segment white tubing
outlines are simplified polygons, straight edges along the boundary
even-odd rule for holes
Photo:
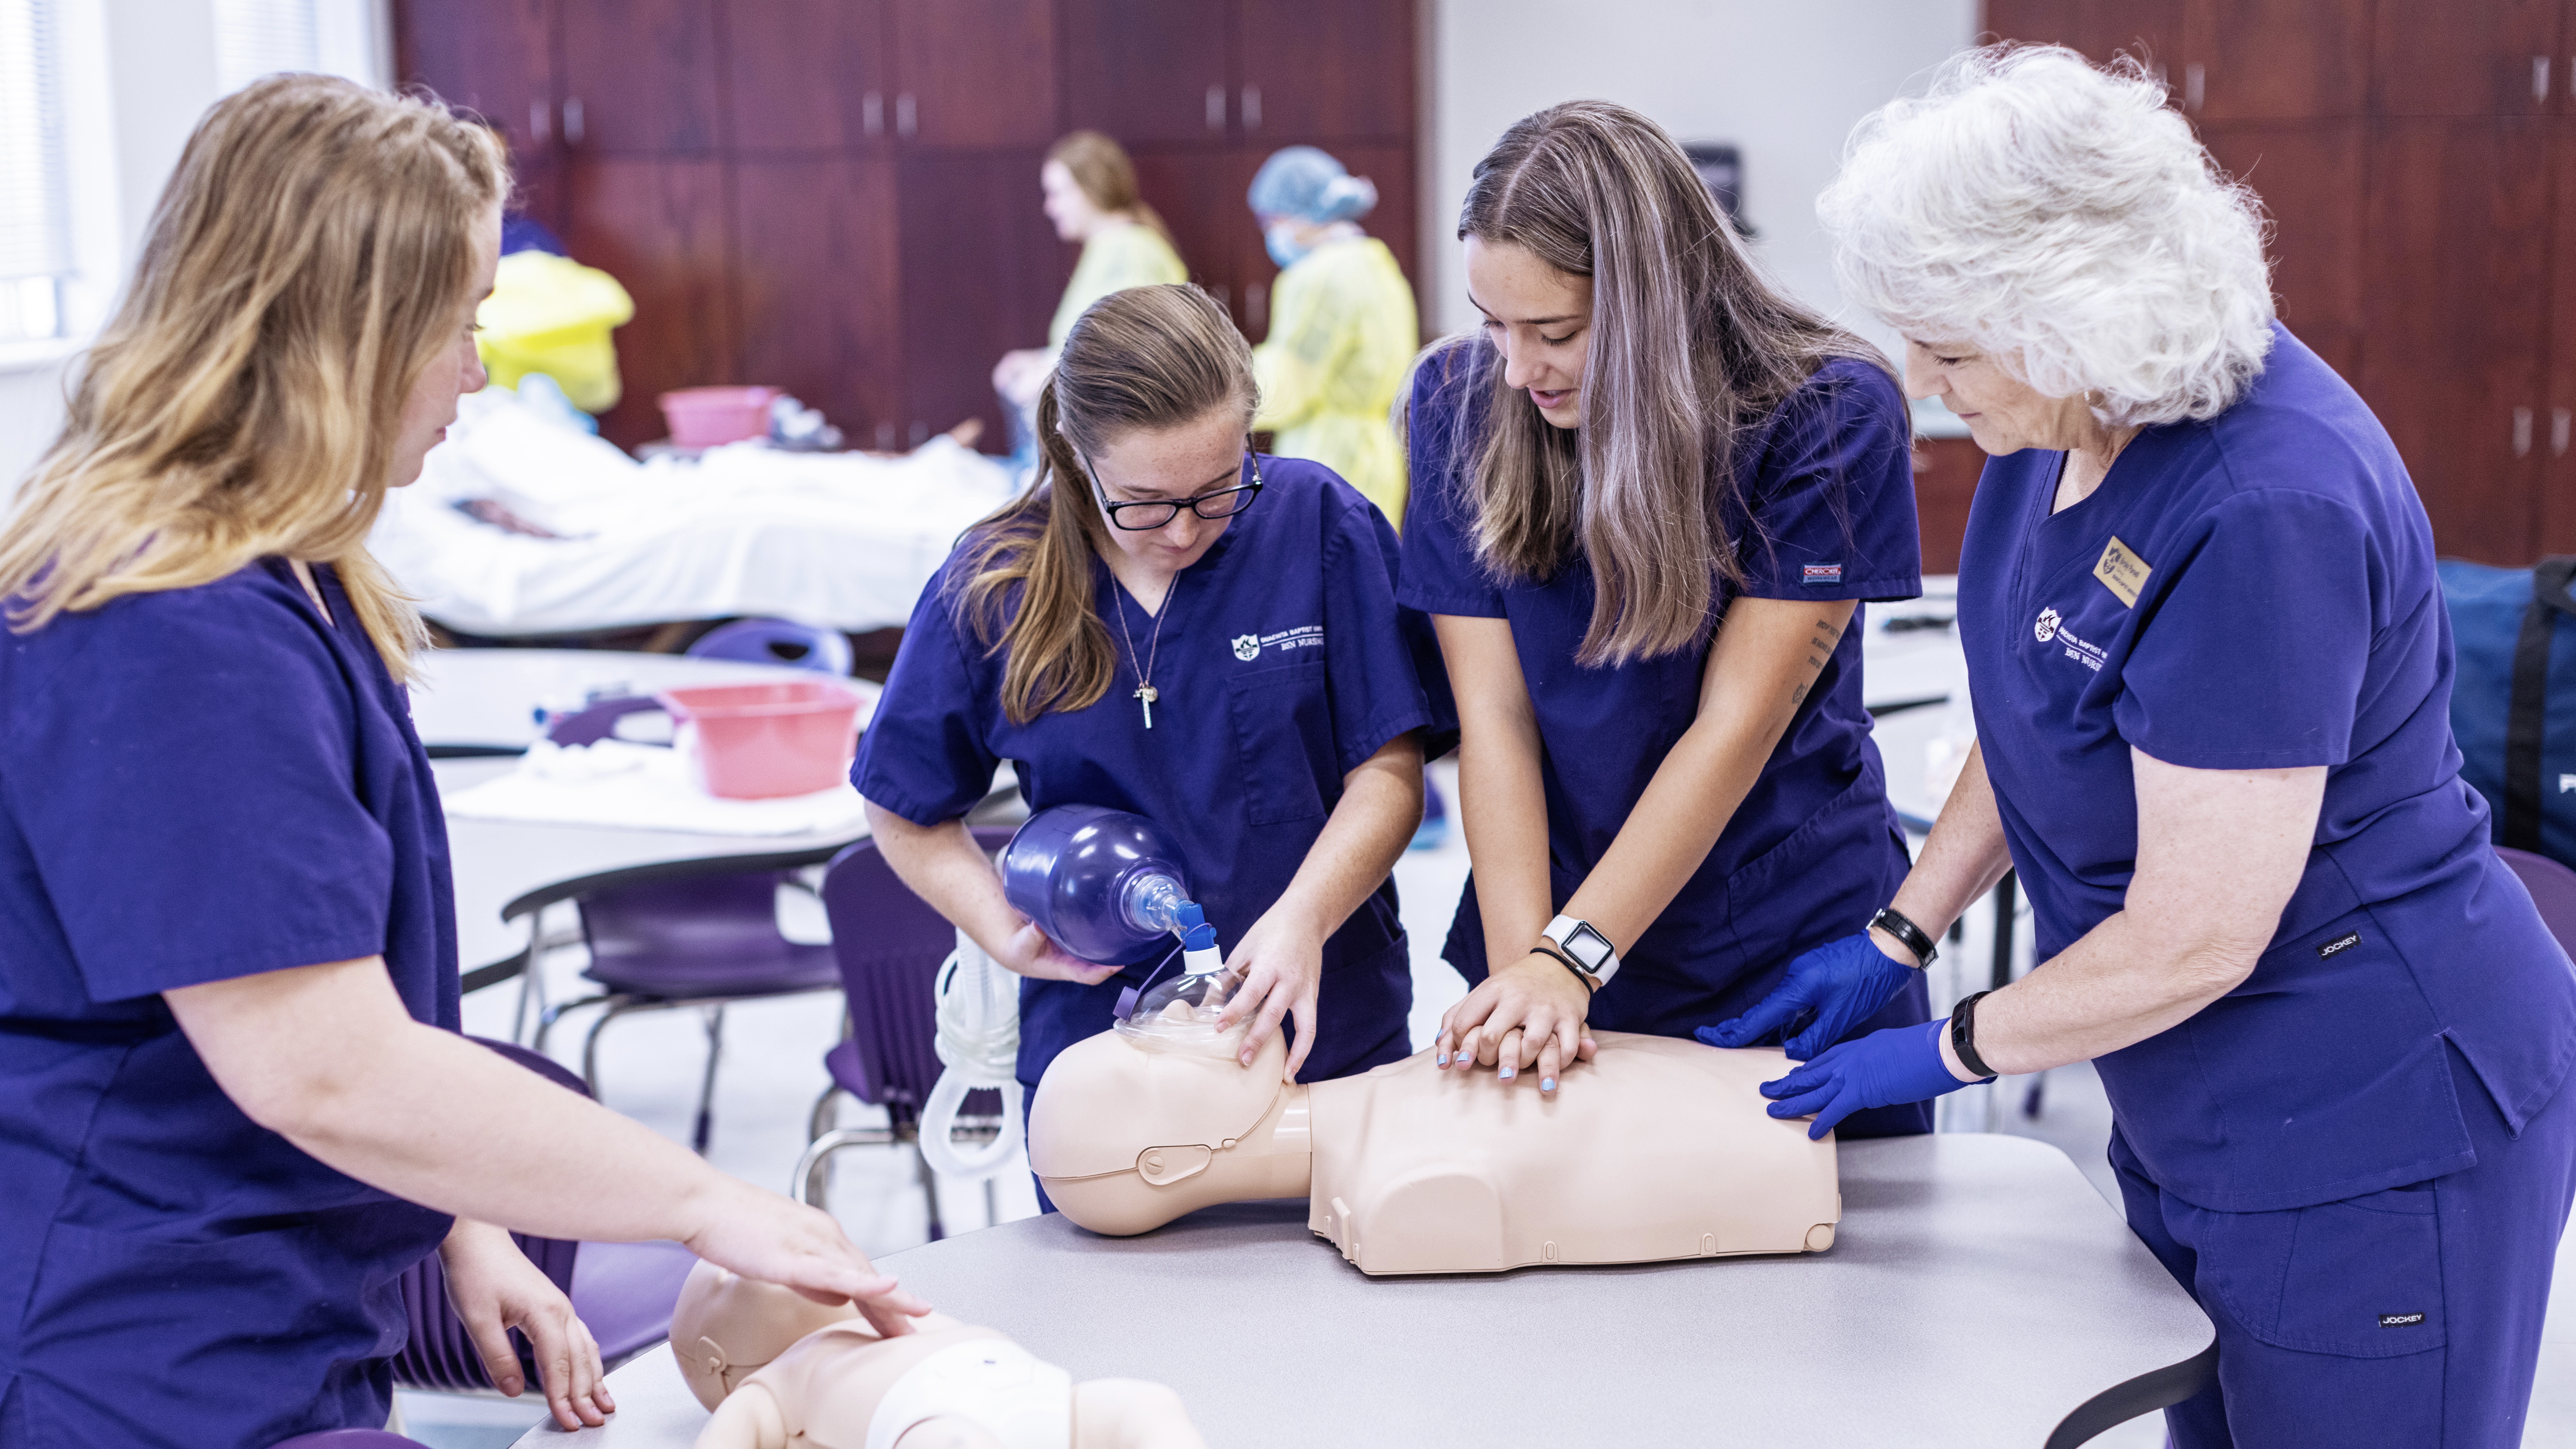
[[[931,1168],[945,1175],[970,1180],[991,1177],[1010,1164],[1022,1137],[1022,1093],[1015,1076],[1018,1041],[1018,977],[992,959],[960,930],[956,948],[935,977],[937,1025],[935,1048],[945,1068],[923,1109],[920,1122],[920,1148]],[[960,1151],[950,1136],[960,1107],[970,1090],[998,1089],[1003,1107],[1003,1123],[993,1141],[970,1155]]]

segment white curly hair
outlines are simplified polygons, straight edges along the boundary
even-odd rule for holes
[[[1861,121],[1849,138],[1841,171],[1816,202],[1845,293],[1914,340],[1970,342],[2047,396],[2085,396],[2097,418],[2116,426],[2211,418],[2233,404],[2264,367],[2274,312],[2263,248],[2266,225],[2256,196],[2220,172],[2158,83],[2130,58],[2099,69],[2065,47],[1992,47],[1962,52],[1939,68],[1925,96],[1892,101]]]

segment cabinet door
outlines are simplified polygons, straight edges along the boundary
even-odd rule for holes
[[[878,0],[760,0],[732,5],[725,17],[731,148],[738,154],[813,154],[878,143],[891,131],[884,12]]]
[[[736,290],[741,322],[742,380],[781,386],[840,426],[852,446],[892,448],[902,438],[904,412],[893,167],[891,160],[868,157],[778,159],[745,157],[734,162]]]
[[[1216,297],[1252,341],[1263,337],[1246,279],[1260,280],[1255,268],[1268,268],[1261,232],[1246,203],[1250,181],[1262,157],[1237,149],[1147,148],[1135,152],[1141,197],[1163,217],[1192,281]]]
[[[571,149],[592,154],[638,156],[709,153],[719,146],[717,91],[721,65],[712,0],[566,0],[563,11],[562,138]]]
[[[1043,147],[1057,136],[1055,29],[1051,0],[889,0],[895,52],[893,125],[900,140],[936,147]]]
[[[1076,252],[1058,241],[1040,209],[1037,175],[1043,153],[1030,151],[907,155],[899,164],[897,201],[907,414],[902,444],[908,446],[971,416],[986,420],[985,448],[999,452],[1007,445],[989,373],[1004,351],[1044,345],[1049,321],[1069,277]]]
[[[2214,121],[2203,127],[2203,139],[2222,168],[2258,192],[2275,226],[2269,250],[2272,284],[2283,323],[2350,382],[2360,382],[2364,325],[2365,184],[2369,144],[2366,120],[2274,122]]]
[[[2555,176],[2550,268],[2549,381],[2546,412],[2536,423],[2535,451],[2543,454],[2538,554],[2576,554],[2576,119],[2550,122],[2550,160]]]
[[[2536,445],[2542,431],[2540,374],[2546,309],[2547,180],[2541,122],[2497,120],[2383,122],[2372,148],[2362,392],[2396,441],[2431,518],[2441,552],[2497,564],[2527,563],[2536,554]]]
[[[660,393],[676,388],[739,382],[737,350],[724,168],[720,162],[683,159],[577,157],[568,169],[569,245],[577,257],[616,276],[634,298],[635,318],[614,335],[625,388],[622,402],[602,419],[602,434],[628,449],[667,435],[655,401]]]
[[[2366,111],[2372,0],[2192,0],[2187,17],[2181,84],[2186,111],[2204,120],[2293,119],[2357,116]]]
[[[1330,146],[1337,141],[1410,138],[1415,130],[1416,9],[1410,0],[1241,0],[1236,125],[1246,144],[1269,149],[1300,143]]]
[[[2565,90],[2567,82],[2557,69],[2570,62],[2559,51],[2559,5],[2556,0],[2480,0],[2470,5],[2441,0],[2380,0],[2372,49],[2377,110],[2391,116],[2522,116],[2545,110],[2551,90]]]
[[[2170,69],[2178,59],[2184,26],[2183,0],[1988,0],[1982,23],[1982,39],[2068,45],[2099,63],[2121,54],[2133,55],[2160,71]]]
[[[1071,126],[1099,130],[1126,144],[1221,142],[1226,139],[1235,101],[1230,66],[1229,7],[1209,0],[1063,0],[1063,47],[1067,110]]]
[[[446,102],[489,119],[508,141],[522,208],[550,227],[560,229],[560,194],[555,112],[554,37],[556,18],[555,0],[402,0],[394,10],[396,72],[402,84],[425,86]]]

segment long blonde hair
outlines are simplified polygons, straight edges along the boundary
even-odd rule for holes
[[[1153,230],[1169,244],[1173,239],[1166,223],[1142,198],[1131,157],[1117,141],[1098,131],[1077,130],[1058,139],[1046,153],[1045,161],[1062,164],[1092,205],[1107,216],[1125,215]]]
[[[0,539],[0,594],[19,633],[130,594],[189,588],[223,578],[266,556],[331,562],[366,633],[398,680],[425,636],[417,613],[363,546],[383,501],[406,397],[463,320],[475,263],[474,226],[507,192],[506,173],[490,135],[432,102],[385,95],[336,78],[292,74],[264,80],[216,104],[197,126],[154,212],[140,261],[117,312],[86,357],[61,434],[25,485]]]
[[[1114,679],[1117,657],[1096,605],[1094,556],[1115,546],[1078,453],[1092,456],[1124,433],[1186,425],[1221,407],[1238,408],[1247,430],[1258,401],[1249,345],[1215,302],[1193,285],[1167,284],[1124,289],[1097,302],[1073,325],[1036,411],[1042,464],[1027,490],[970,530],[948,579],[960,617],[988,653],[1007,648],[1001,699],[1008,719],[1021,725],[1049,710],[1075,711],[1099,701]]]
[[[1473,172],[1457,235],[1523,247],[1557,270],[1594,282],[1580,431],[1559,430],[1514,394],[1491,347],[1456,345],[1427,359],[1468,395],[1487,393],[1482,435],[1458,434],[1473,512],[1471,535],[1479,559],[1504,578],[1550,578],[1579,541],[1595,579],[1594,613],[1576,659],[1592,666],[1673,653],[1706,637],[1720,578],[1742,581],[1741,545],[1724,524],[1741,506],[1733,455],[1737,433],[1762,421],[1828,359],[1857,356],[1887,367],[1871,347],[1775,289],[1748,256],[1679,146],[1652,120],[1617,104],[1582,100],[1544,109],[1511,126]]]

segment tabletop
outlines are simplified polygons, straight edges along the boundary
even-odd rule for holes
[[[1703,1259],[1615,1268],[1532,1268],[1505,1275],[1367,1279],[1307,1229],[1303,1202],[1239,1204],[1207,1210],[1135,1239],[1097,1238],[1057,1215],[1021,1220],[889,1256],[879,1264],[947,1313],[1000,1329],[1075,1376],[1156,1378],[1177,1388],[1212,1449],[1321,1445],[1699,1443],[2067,1448],[2118,1422],[2188,1396],[2212,1370],[2211,1323],[2056,1148],[2020,1137],[1947,1134],[1840,1145],[1844,1217],[1835,1248],[1821,1255]],[[567,1435],[547,1423],[517,1441],[537,1449],[684,1449],[707,1420],[663,1347],[621,1368],[609,1381],[622,1410],[606,1427]],[[1990,1329],[2008,1321],[2016,1348],[1999,1350]]]
[[[432,749],[520,750],[542,733],[532,711],[541,703],[576,703],[593,691],[644,694],[667,688],[715,684],[813,680],[815,673],[786,666],[616,650],[454,649],[426,650],[416,658],[418,677],[412,687],[412,715],[420,738]],[[845,685],[872,695],[878,687],[866,680],[840,680]]]

